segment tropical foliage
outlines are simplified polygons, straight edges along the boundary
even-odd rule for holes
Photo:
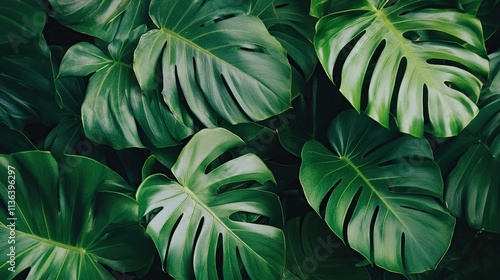
[[[182,0],[108,0],[104,1],[42,0],[5,0],[0,3],[0,208],[0,279],[472,279],[495,279],[500,272],[500,66],[498,0]]]

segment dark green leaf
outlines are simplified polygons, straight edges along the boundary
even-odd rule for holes
[[[66,162],[71,160],[71,167],[58,162],[47,152],[32,151],[0,156],[1,177],[6,179],[8,170],[15,171],[15,185],[14,193],[9,192],[6,180],[0,180],[0,198],[3,205],[14,205],[7,201],[15,200],[15,208],[3,208],[0,212],[0,238],[6,242],[12,230],[7,226],[13,221],[6,218],[15,218],[15,241],[16,265],[14,273],[6,269],[10,266],[8,253],[2,253],[0,257],[0,278],[10,280],[26,269],[31,269],[26,279],[114,279],[104,266],[123,272],[139,270],[152,262],[154,246],[139,222],[138,205],[130,195],[134,192],[122,178],[106,167],[92,160],[77,156],[65,156]]]
[[[355,111],[351,110],[342,113],[334,119],[329,129],[328,137],[334,153],[313,140],[306,143],[303,149],[300,179],[309,203],[317,212],[322,214],[330,228],[348,245],[379,266],[389,271],[400,273],[419,273],[435,268],[449,247],[451,241],[455,220],[440,202],[443,196],[443,184],[439,168],[432,158],[432,152],[426,140],[401,135],[383,128],[366,116],[359,116]]]
[[[497,216],[500,211],[500,201],[497,199],[500,195],[500,138],[500,95],[494,95],[485,101],[480,112],[463,133],[437,151],[437,160],[443,170],[446,180],[445,197],[453,215],[465,220],[472,228],[496,232],[500,232],[500,221]]]

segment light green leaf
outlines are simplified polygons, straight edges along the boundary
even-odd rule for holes
[[[439,168],[432,158],[432,152],[426,140],[401,135],[383,128],[366,116],[359,116],[353,109],[342,113],[334,119],[329,129],[328,137],[334,153],[313,140],[306,143],[302,152],[302,163],[300,171],[300,180],[309,204],[322,215],[332,230],[349,246],[380,267],[392,272],[411,274],[434,269],[450,246],[455,220],[441,202],[443,195],[443,184]]]
[[[262,120],[282,112],[290,107],[291,93],[291,69],[286,57],[286,52],[277,40],[271,36],[262,22],[257,17],[243,14],[243,8],[233,5],[221,5],[226,2],[215,0],[202,1],[194,0],[181,2],[172,0],[163,1],[153,0],[150,7],[150,15],[158,29],[154,29],[143,35],[135,52],[134,61],[134,70],[142,89],[147,92],[158,87],[156,72],[158,66],[162,69],[163,83],[162,93],[164,100],[179,122],[189,125],[194,116],[206,127],[215,127],[221,118],[232,124]]]
[[[154,215],[147,227],[147,231],[153,238],[166,271],[176,279],[241,279],[246,274],[253,279],[278,279],[283,275],[285,246],[283,232],[276,227],[282,226],[283,220],[281,206],[278,198],[275,194],[255,187],[241,188],[230,188],[235,184],[250,182],[256,182],[261,185],[268,181],[274,181],[272,173],[259,158],[252,154],[247,154],[216,166],[209,165],[225,152],[244,143],[239,137],[222,128],[200,130],[184,147],[172,169],[175,179],[170,179],[162,174],[151,175],[142,183],[137,192],[141,215]],[[237,219],[238,214],[252,214],[266,217],[270,224],[245,222]]]
[[[5,249],[15,246],[15,272],[8,271],[10,264],[7,249],[0,255],[0,278],[9,280],[29,268],[27,279],[114,279],[105,266],[121,272],[135,271],[151,264],[154,254],[153,244],[139,222],[138,205],[131,196],[133,189],[118,175],[106,167],[92,160],[77,156],[65,156],[63,163],[72,162],[71,168],[66,164],[57,162],[48,152],[32,151],[0,156],[0,173],[2,177],[15,176],[14,190],[8,186],[6,180],[0,181],[0,198],[3,205],[14,205],[7,201],[15,200],[15,209],[3,207],[0,213],[0,238],[7,242],[11,233],[10,223],[15,222],[15,242]],[[18,218],[15,220],[7,220],[7,218]]]
[[[395,115],[399,130],[420,137],[427,130],[437,136],[456,136],[474,117],[478,111],[476,104],[482,85],[481,78],[488,76],[488,65],[480,21],[476,17],[459,11],[454,1],[423,0],[411,1],[397,1],[379,0],[334,1],[312,0],[311,13],[321,17],[317,24],[314,42],[318,56],[326,72],[332,80],[338,82],[335,77],[340,77],[340,90],[357,111],[364,110],[372,118],[384,126],[388,127],[391,114]],[[433,31],[433,35],[427,38],[417,35],[423,31]],[[368,70],[373,63],[373,70]]]

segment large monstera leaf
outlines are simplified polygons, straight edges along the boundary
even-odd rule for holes
[[[384,128],[365,116],[360,116],[353,110],[342,112],[332,123],[327,133],[333,152],[314,140],[307,142],[303,148],[300,178],[308,202],[317,212],[322,214],[328,225],[344,242],[380,267],[393,272],[409,274],[435,269],[440,260],[450,246],[455,220],[441,202],[443,195],[443,184],[439,168],[432,158],[432,151],[426,140],[400,135]]]
[[[395,116],[400,131],[421,137],[426,129],[437,136],[456,136],[474,117],[478,111],[476,104],[482,85],[480,78],[488,76],[488,65],[480,21],[474,16],[453,8],[458,6],[456,1],[421,0],[412,1],[406,0],[395,1],[381,0],[332,1],[312,0],[311,14],[321,18],[317,24],[314,42],[318,56],[325,70],[332,80],[336,76],[341,77],[340,90],[358,111],[365,110],[369,116],[388,128],[391,113]],[[340,59],[342,52],[347,53],[344,61]]]
[[[176,279],[240,279],[246,274],[253,279],[279,279],[283,276],[285,247],[283,232],[275,226],[282,226],[282,211],[278,196],[257,186],[243,187],[248,183],[256,182],[261,185],[268,181],[275,181],[272,173],[256,155],[249,154],[233,159],[215,167],[211,163],[226,151],[243,144],[241,139],[223,128],[203,129],[194,136],[182,151],[171,170],[177,180],[167,178],[164,174],[151,175],[139,187],[137,197],[142,215],[157,214],[148,222],[147,231],[155,242],[166,271]],[[241,219],[245,216],[266,218],[270,224],[257,223],[255,219]]]
[[[143,35],[135,52],[134,69],[141,88],[147,92],[156,88],[159,84],[155,76],[158,64],[161,69],[163,77],[163,85],[162,92],[165,102],[179,121],[187,124],[195,116],[204,126],[215,127],[221,118],[232,124],[262,120],[282,112],[291,106],[291,68],[286,56],[286,51],[274,37],[270,35],[262,21],[256,16],[248,15],[242,5],[229,5],[223,0],[190,0],[186,1],[164,0],[152,0],[150,8],[150,16],[158,28]]]
[[[461,134],[438,150],[437,159],[446,177],[445,199],[449,204],[451,213],[457,217],[465,220],[472,228],[500,233],[500,222],[498,216],[500,212],[500,203],[496,198],[500,197],[500,110],[500,95],[494,95],[485,101],[479,114]]]
[[[8,270],[10,266],[8,252],[0,254],[0,279],[10,279],[30,268],[26,279],[114,279],[106,267],[122,272],[136,271],[151,264],[154,253],[154,245],[139,222],[137,202],[132,198],[133,190],[121,177],[108,168],[90,159],[77,156],[67,156],[59,163],[48,152],[32,151],[0,156],[1,177],[10,179],[0,181],[0,201],[3,206],[0,212],[0,238],[6,242],[4,248],[15,247],[15,272]],[[11,223],[15,223],[15,240],[6,245],[14,227]]]

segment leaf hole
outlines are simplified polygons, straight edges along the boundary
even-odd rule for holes
[[[246,51],[260,53],[265,53],[264,48],[264,47],[256,45],[247,44],[243,46],[238,47],[240,48],[239,49]]]
[[[360,39],[366,32],[367,31],[362,31],[361,33],[356,36],[343,47],[339,54],[338,58],[335,63],[333,69],[331,69],[332,75],[332,79],[334,83],[339,84],[343,81],[341,79],[342,73],[342,71],[336,71],[336,69],[342,69],[344,65],[345,61],[345,60],[352,51],[357,43]]]
[[[406,241],[405,239],[405,235],[404,231],[401,235],[401,258],[400,258],[402,263],[403,271],[406,271],[407,269],[406,259],[405,254],[405,245]]]
[[[397,116],[397,111],[398,105],[397,107],[399,96],[399,92],[404,76],[407,66],[407,61],[406,57],[403,57],[400,62],[399,66],[398,67],[396,79],[394,85],[393,91],[391,95],[391,112],[395,115]]]
[[[247,272],[246,268],[243,263],[239,247],[237,245],[236,247],[236,258],[237,260],[240,273],[241,273],[242,279],[251,279]]]
[[[380,206],[378,205],[377,205],[373,213],[373,215],[370,224],[370,259],[373,259],[375,254],[374,250],[375,244],[374,236],[375,234],[375,224],[380,210]]]
[[[429,94],[427,85],[424,84],[423,91],[423,111],[424,125],[426,126],[430,125],[429,107],[430,107],[429,102]]]
[[[232,153],[232,149],[226,151],[220,155],[211,162],[207,166],[204,173],[205,173],[206,176],[208,174],[218,167],[228,162],[234,158]]]
[[[401,15],[401,17],[406,15],[410,13],[412,11],[410,10],[406,10],[398,14],[400,17]]]
[[[206,22],[200,25],[200,27],[205,27],[210,25],[215,24],[222,21],[232,18],[236,16],[235,14],[229,14],[225,15],[222,16],[218,17],[217,17]]]
[[[261,215],[244,211],[237,211],[239,212],[232,213],[229,217],[230,220],[237,222],[256,223],[259,219],[261,216]]]
[[[374,70],[378,60],[386,45],[386,41],[385,39],[380,42],[380,43],[374,51],[372,55],[368,64],[368,67],[364,78],[363,81],[361,93],[361,98],[360,105],[361,110],[365,110],[368,105],[369,101],[369,92],[370,82],[374,72]]]
[[[349,246],[348,233],[348,227],[349,223],[352,218],[354,212],[360,197],[363,189],[363,186],[359,186],[359,187],[350,204],[344,220],[343,228],[342,233],[343,231],[343,237],[345,244]]]
[[[203,217],[202,217],[199,222],[197,228],[194,238],[193,247],[193,251],[194,251],[202,230],[203,228],[205,218]]]
[[[218,277],[216,278],[221,279],[223,279],[223,264],[224,266],[223,257],[224,259],[223,252],[223,236],[220,232],[217,238],[216,251],[216,265]]]
[[[384,8],[388,8],[394,5],[398,2],[400,1],[398,0],[392,0],[388,1],[385,5]]]
[[[413,31],[408,31],[403,33],[403,37],[413,42],[421,40],[421,38],[419,34],[417,32]]]
[[[171,246],[173,237],[183,217],[184,213],[181,213],[180,215],[173,226],[171,231],[170,231],[171,233],[169,237],[167,245],[164,254],[165,252],[165,257],[163,265],[163,267],[166,267],[167,261],[168,256],[169,258],[169,250]]]
[[[277,5],[276,4],[275,9],[279,9],[284,7],[289,6],[289,3],[285,3],[281,4]]]
[[[341,178],[336,182],[334,183],[330,189],[326,194],[323,199],[320,205],[319,211],[321,216],[324,217],[326,211],[327,205],[331,195],[337,186],[342,182],[342,178]]]

